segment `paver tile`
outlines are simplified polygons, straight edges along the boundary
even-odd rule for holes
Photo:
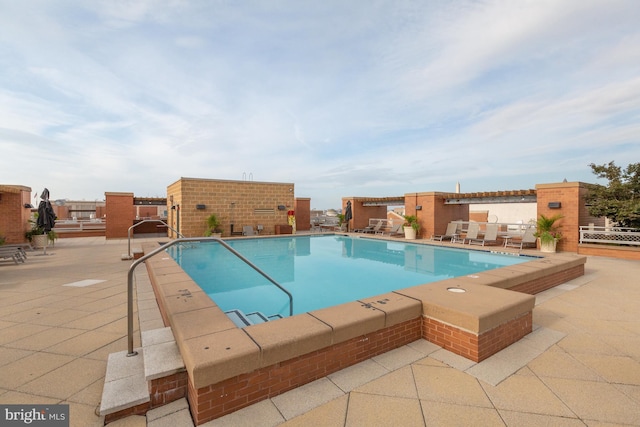
[[[2,368],[4,372],[10,372],[12,375],[0,375],[0,388],[4,388],[8,389],[17,390],[19,386],[23,385],[31,381],[72,361],[73,357],[65,355],[53,354],[41,352],[37,352],[6,365]]]
[[[479,383],[477,379],[465,373],[453,368],[448,368],[434,367],[422,365],[414,365],[413,370],[419,397],[422,400],[427,400],[447,403],[460,404],[464,404],[481,407],[493,407]]]
[[[354,390],[350,395],[346,420],[345,427],[372,426],[376,425],[383,426],[424,427],[424,420],[419,400],[359,393]]]
[[[422,409],[425,421],[427,426],[468,427],[468,426],[497,427],[505,427],[501,419],[497,410],[493,408],[478,407],[466,405],[459,405],[450,403],[429,401],[422,401]]]
[[[28,383],[18,387],[18,390],[29,393],[38,393],[45,396],[62,399],[66,399],[84,389],[97,380],[103,377],[106,367],[106,362],[80,358],[73,360],[69,363],[58,368],[39,377]]]

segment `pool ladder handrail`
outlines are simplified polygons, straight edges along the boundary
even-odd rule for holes
[[[206,237],[184,238],[185,237],[173,240],[155,249],[149,253],[134,261],[129,268],[127,277],[128,293],[128,351],[127,356],[134,356],[138,354],[133,348],[133,274],[136,267],[143,262],[155,255],[178,243],[191,242],[213,241],[217,242],[268,280],[288,295],[290,306],[290,316],[293,316],[293,297],[290,292],[245,257],[230,246],[219,237]]]
[[[128,228],[128,244],[127,259],[134,259],[131,250],[131,246],[132,230],[138,226],[144,223],[154,222],[163,224],[178,235],[179,237],[184,238],[185,236],[162,220],[158,219],[146,219],[139,222]]]

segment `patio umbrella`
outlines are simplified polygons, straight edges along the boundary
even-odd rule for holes
[[[55,222],[56,216],[54,212],[51,204],[49,200],[49,191],[46,187],[40,197],[42,199],[38,207],[38,211],[37,226],[43,228],[47,234],[55,226]]]
[[[347,201],[344,217],[344,220],[347,224],[347,229],[348,231],[349,221],[350,220],[353,218],[352,211],[351,201]]]

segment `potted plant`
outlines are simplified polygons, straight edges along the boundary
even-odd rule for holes
[[[218,218],[216,214],[212,213],[206,220],[208,227],[204,234],[207,237],[216,237],[220,238],[222,234],[222,229],[220,228],[221,222],[219,218]]]
[[[562,237],[560,230],[561,227],[555,223],[564,216],[560,215],[560,214],[549,217],[541,214],[536,223],[536,231],[535,236],[539,238],[541,252],[548,252],[546,253],[556,252],[556,247],[557,243]]]
[[[404,229],[405,238],[411,240],[415,240],[420,230],[420,225],[418,221],[417,216],[413,215],[404,215],[405,223],[403,227]]]
[[[337,214],[338,222],[338,224],[340,231],[346,231],[345,228],[346,228],[345,219],[345,215],[343,214]]]
[[[36,220],[30,219],[29,222],[31,226],[31,229],[25,233],[25,238],[31,243],[34,248],[44,248],[47,244],[49,239],[45,232],[43,227],[38,226],[37,221],[37,213],[36,215]]]

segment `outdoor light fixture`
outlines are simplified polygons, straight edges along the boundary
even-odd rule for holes
[[[557,209],[561,208],[561,202],[549,202],[548,204],[548,208],[553,209]]]
[[[422,206],[421,205],[417,205],[416,207],[415,205],[415,209],[418,211],[418,210],[422,210]]]
[[[278,210],[286,210],[286,206],[284,205],[278,205]]]
[[[196,204],[196,209],[199,210],[204,210],[206,207],[206,205],[204,204]]]

